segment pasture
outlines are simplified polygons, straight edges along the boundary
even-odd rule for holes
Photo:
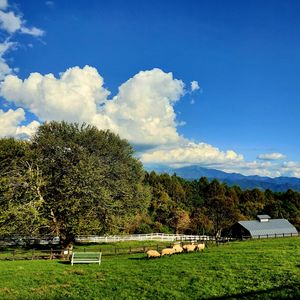
[[[0,261],[0,299],[7,299],[300,299],[300,239],[295,237],[237,242],[207,248],[203,253],[180,254],[162,258],[149,260],[145,258],[146,254],[128,254],[102,257],[102,265],[77,265],[73,266],[57,260],[31,261]]]

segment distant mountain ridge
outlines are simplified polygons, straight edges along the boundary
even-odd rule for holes
[[[180,177],[191,180],[194,179],[198,179],[202,177],[207,177],[209,180],[216,179],[229,185],[230,186],[237,185],[244,189],[249,189],[258,188],[262,190],[270,189],[275,192],[282,192],[291,189],[296,191],[300,191],[300,178],[292,177],[278,177],[274,178],[258,176],[257,175],[251,176],[247,176],[237,173],[227,173],[219,170],[206,168],[195,165],[178,168],[173,168],[166,166],[150,165],[152,166],[145,166],[145,169],[149,172],[154,171],[158,173],[167,173],[171,175],[175,173]]]

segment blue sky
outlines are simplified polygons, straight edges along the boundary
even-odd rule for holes
[[[299,14],[300,4],[296,1],[159,1],[68,1],[0,0],[1,45],[0,50],[0,77],[2,81],[0,106],[1,136],[25,137],[33,133],[38,123],[49,120],[87,121],[101,128],[109,128],[127,139],[139,149],[143,149],[138,155],[145,164],[166,164],[176,166],[195,164],[224,170],[230,172],[276,176],[284,175],[300,177],[299,130],[298,114],[300,110],[300,87],[298,83],[300,66],[300,23]],[[191,81],[199,83],[199,88],[191,89]],[[85,96],[82,102],[76,95]],[[50,73],[54,74],[51,78],[44,76]]]

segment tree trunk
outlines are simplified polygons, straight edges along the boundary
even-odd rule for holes
[[[60,229],[59,224],[52,209],[51,208],[50,213],[54,227],[55,235],[60,237],[61,239],[60,233]]]
[[[62,252],[61,253],[62,257],[66,259],[67,260],[69,260],[71,255],[72,255],[73,247],[75,240],[75,235],[71,234],[61,235],[60,237],[60,240],[62,248]]]

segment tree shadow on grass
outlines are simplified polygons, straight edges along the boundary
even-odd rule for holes
[[[209,300],[220,300],[233,299],[231,300],[238,299],[248,299],[246,300],[263,299],[283,300],[290,299],[300,299],[300,284],[298,283],[294,283],[296,284],[284,285],[279,287],[263,290],[253,291],[242,293],[223,296],[221,296],[206,298]]]
[[[130,257],[127,259],[132,260],[148,260],[148,258],[146,257]]]
[[[69,261],[65,261],[59,260],[58,263],[60,264],[71,265],[71,262]]]

